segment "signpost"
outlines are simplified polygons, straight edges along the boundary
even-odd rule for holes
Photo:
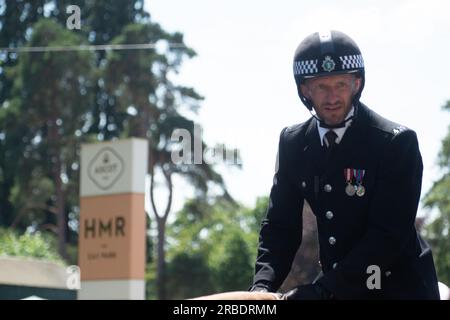
[[[144,205],[145,193],[145,176],[147,172],[148,142],[143,139],[131,139],[82,145],[81,154],[80,218],[79,231],[79,263],[81,274],[81,288],[78,295],[78,299],[145,299],[146,223],[146,217]]]

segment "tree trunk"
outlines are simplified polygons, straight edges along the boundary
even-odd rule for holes
[[[63,259],[67,260],[66,245],[66,226],[65,203],[64,198],[63,183],[61,179],[62,165],[60,151],[60,135],[58,132],[58,128],[56,124],[56,117],[51,120],[49,131],[51,163],[51,171],[55,185],[55,195],[56,199],[55,202],[57,222],[58,238],[58,252]]]
[[[156,219],[157,223],[158,237],[157,249],[158,253],[157,262],[157,296],[159,300],[163,300],[167,299],[165,287],[166,275],[165,247],[165,230],[167,219],[171,209],[173,192],[173,187],[170,173],[163,171],[164,176],[166,180],[169,193],[167,205],[163,215],[159,215],[155,204],[154,193],[154,176],[155,172],[154,169],[154,165],[150,169],[150,200]]]
[[[58,251],[63,259],[67,260],[66,245],[66,217],[65,212],[63,187],[61,179],[61,165],[59,155],[58,157],[57,163],[53,165],[55,165],[55,172],[54,176],[55,182],[56,204],[55,204],[57,211],[57,218],[58,240]]]
[[[157,248],[158,252],[157,263],[157,296],[159,300],[163,300],[167,299],[165,287],[166,275],[165,247],[165,219],[157,218],[158,238]]]

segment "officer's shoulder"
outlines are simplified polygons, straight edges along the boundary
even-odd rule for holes
[[[404,134],[408,135],[409,134],[414,136],[417,134],[413,130],[403,125],[390,120],[380,115],[374,111],[370,109],[369,116],[369,127],[372,133],[373,134],[381,138],[392,139],[399,135]]]
[[[311,117],[310,119],[302,123],[296,124],[286,127],[282,130],[282,138],[287,139],[289,140],[294,139],[300,136],[304,136],[309,127],[312,120]]]

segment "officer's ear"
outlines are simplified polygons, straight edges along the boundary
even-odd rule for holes
[[[310,91],[306,84],[300,84],[300,88],[301,92],[303,95],[304,96],[308,99],[310,99]]]
[[[362,79],[360,78],[362,77],[355,76],[354,80],[353,93],[352,91],[353,95],[354,95],[358,92],[361,86]]]

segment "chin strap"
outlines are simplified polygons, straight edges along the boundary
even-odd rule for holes
[[[340,123],[333,125],[326,124],[325,122],[320,119],[314,114],[310,111],[311,115],[319,122],[320,126],[321,127],[331,129],[340,128],[344,128],[346,125],[346,123],[354,118],[354,115],[346,119]]]
[[[326,124],[324,121],[317,117],[317,115],[312,113],[312,110],[309,110],[310,114],[318,121],[320,126],[324,128],[331,129],[343,128],[345,127],[347,122],[355,118],[356,118],[358,111],[358,104],[353,104],[354,106],[354,111],[353,115],[349,117],[343,121],[337,124],[333,125]]]

